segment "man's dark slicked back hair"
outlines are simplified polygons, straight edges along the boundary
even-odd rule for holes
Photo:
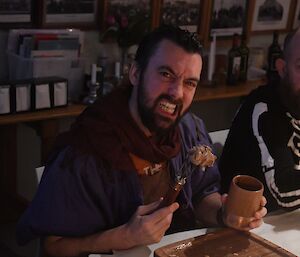
[[[177,45],[182,48],[189,53],[197,53],[202,57],[202,46],[200,42],[196,33],[192,33],[186,30],[180,29],[179,27],[175,27],[171,25],[162,25],[151,32],[144,37],[140,43],[136,53],[135,60],[142,75],[148,64],[150,59],[154,54],[159,44],[163,40],[169,40]]]

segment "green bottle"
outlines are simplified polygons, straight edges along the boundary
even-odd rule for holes
[[[246,37],[243,33],[241,43],[239,49],[240,54],[241,56],[240,71],[239,80],[243,82],[245,82],[247,79],[248,64],[249,52],[249,48],[247,47],[246,38]]]
[[[273,41],[271,45],[269,46],[268,51],[268,61],[267,76],[270,83],[271,84],[277,81],[278,81],[279,77],[275,64],[277,59],[282,56],[282,51],[280,46],[278,42],[278,38],[279,36],[277,31],[274,31],[273,34]]]
[[[232,47],[228,52],[227,80],[226,81],[228,85],[234,85],[238,83],[240,71],[241,57],[241,55],[239,49],[239,41],[240,41],[238,33],[233,35]]]

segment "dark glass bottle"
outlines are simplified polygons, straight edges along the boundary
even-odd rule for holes
[[[240,41],[238,33],[233,35],[233,40],[232,47],[228,52],[228,58],[227,77],[227,81],[226,81],[228,85],[234,85],[238,83],[240,71],[241,57],[241,55],[239,49],[239,41]]]
[[[249,49],[247,46],[246,40],[246,36],[244,34],[242,37],[241,43],[239,49],[239,51],[241,56],[240,71],[239,80],[243,82],[244,82],[247,80],[248,62],[249,53]]]
[[[271,84],[278,80],[279,78],[278,72],[277,72],[275,63],[276,63],[277,58],[281,57],[282,55],[282,51],[280,46],[278,42],[278,33],[279,32],[275,31],[273,33],[273,41],[271,45],[269,46],[268,51],[268,62],[267,75],[268,79]]]

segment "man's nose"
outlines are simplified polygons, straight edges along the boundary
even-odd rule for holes
[[[174,82],[170,85],[169,90],[169,94],[172,98],[177,100],[178,99],[182,99],[183,95],[183,82],[179,79],[175,81],[172,81]]]

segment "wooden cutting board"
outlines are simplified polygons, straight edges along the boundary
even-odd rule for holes
[[[261,257],[265,256],[270,257],[291,257],[289,256],[297,257],[297,256],[276,245],[265,239],[250,232],[243,232],[227,228],[196,237],[184,240],[159,248],[154,251],[154,257]]]

